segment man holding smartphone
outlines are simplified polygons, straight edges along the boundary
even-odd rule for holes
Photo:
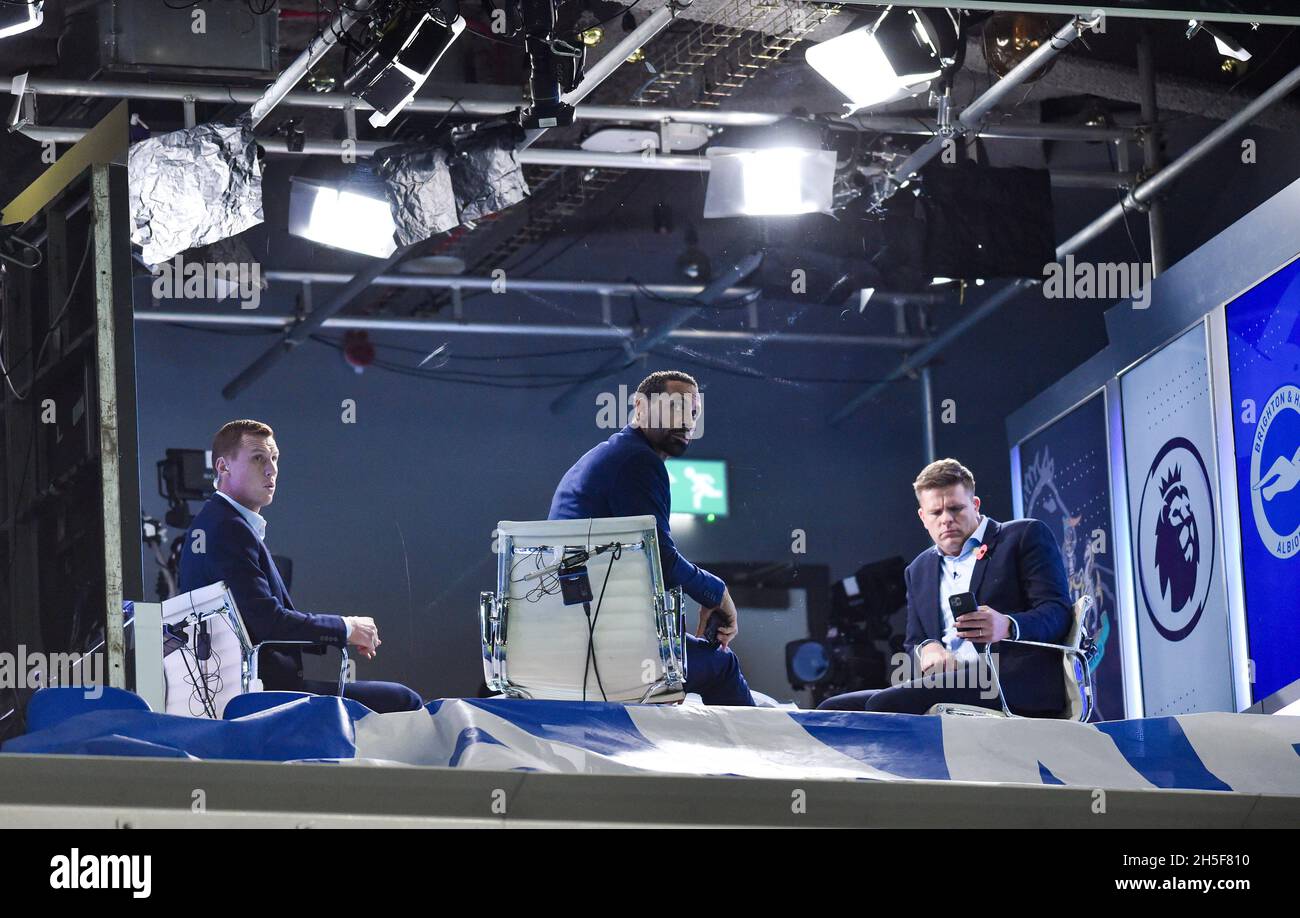
[[[972,704],[1000,710],[1001,705],[986,673],[979,673],[981,645],[992,644],[1007,705],[1017,714],[1053,716],[1065,707],[1066,700],[1059,652],[1001,642],[1008,639],[1060,644],[1068,631],[1072,615],[1065,564],[1053,535],[1042,521],[1027,519],[1000,523],[981,514],[972,473],[955,459],[941,459],[925,467],[912,485],[919,504],[918,515],[935,545],[918,555],[906,571],[908,622],[904,647],[921,675],[887,689],[849,693],[828,698],[821,709],[925,714],[936,703]]]

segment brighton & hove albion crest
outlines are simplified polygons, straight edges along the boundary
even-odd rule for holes
[[[1300,389],[1292,385],[1283,385],[1271,395],[1261,412],[1252,443],[1250,468],[1251,506],[1258,536],[1270,553],[1281,559],[1289,558],[1300,551],[1300,421]]]

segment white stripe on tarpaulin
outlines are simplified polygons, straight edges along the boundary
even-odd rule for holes
[[[1066,785],[1120,789],[1147,790],[1156,788],[1129,763],[1111,738],[1090,726],[1074,722],[950,716],[942,718],[944,755],[951,779],[962,781],[1042,784],[1053,778]]]
[[[446,766],[487,770],[532,770],[555,773],[635,773],[653,769],[628,766],[589,750],[576,743],[549,740],[536,737],[511,721],[463,700],[451,699],[435,704],[432,714],[420,711],[397,715],[370,715],[355,722],[356,758],[379,759],[405,764]],[[400,722],[395,717],[416,718]]]
[[[628,709],[637,729],[664,754],[665,770],[691,774],[728,774],[754,777],[840,779],[869,778],[887,780],[905,779],[858,760],[814,738],[787,711],[753,708],[680,707],[667,711],[664,706],[645,706]]]
[[[370,714],[353,722],[354,733],[355,759],[375,760],[410,765],[447,765],[446,757],[440,754],[444,744],[438,728],[438,721],[423,708],[415,711],[386,714]]]
[[[1206,713],[1175,717],[1203,765],[1236,792],[1300,795],[1300,717]]]
[[[357,759],[481,769],[597,774],[657,773],[817,779],[932,780],[1064,785],[1138,790],[1173,788],[1300,794],[1300,719],[1234,714],[1202,714],[1088,725],[1036,720],[888,715],[678,706],[630,706],[549,702],[448,700],[431,705],[431,714],[369,715],[355,723]]]

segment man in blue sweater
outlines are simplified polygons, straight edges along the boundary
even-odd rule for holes
[[[553,496],[548,519],[583,519],[653,515],[657,522],[662,568],[667,587],[679,586],[702,607],[697,636],[686,635],[687,691],[699,694],[706,705],[753,706],[753,699],[737,658],[728,646],[738,633],[737,610],[723,580],[689,561],[677,551],[669,530],[670,486],[664,459],[684,454],[699,417],[700,403],[698,385],[690,375],[676,371],[659,371],[648,376],[637,388],[635,416],[630,424],[582,456],[564,475]],[[706,625],[713,612],[721,619],[713,642],[703,639]]]

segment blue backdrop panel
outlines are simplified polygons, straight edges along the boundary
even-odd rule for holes
[[[1243,567],[1250,654],[1253,666],[1252,700],[1262,699],[1300,678],[1300,599],[1300,420],[1300,261],[1295,261],[1242,295],[1227,306],[1228,345],[1234,420],[1236,474],[1241,520]]]
[[[1093,608],[1085,623],[1085,633],[1095,641],[1101,654],[1093,660],[1096,702],[1093,720],[1117,720],[1125,715],[1121,652],[1116,615],[1115,567],[1112,558],[1112,509],[1107,457],[1107,423],[1104,395],[1100,392],[1020,444],[1021,476],[1024,516],[1044,521],[1055,535],[1063,553],[1073,600],[1085,594],[1093,597]]]

